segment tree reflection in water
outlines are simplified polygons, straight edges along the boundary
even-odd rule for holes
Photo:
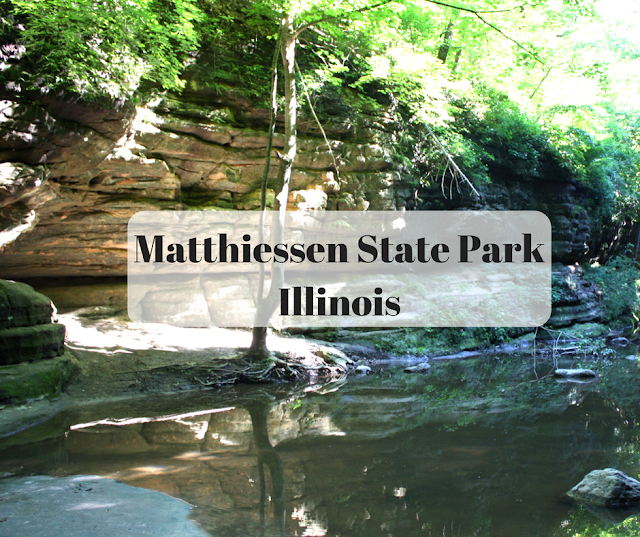
[[[624,359],[610,365],[620,373],[590,386],[558,384],[552,378],[537,382],[519,382],[514,389],[503,389],[513,380],[513,363],[484,358],[439,364],[426,378],[400,375],[388,380],[372,377],[354,379],[336,390],[313,391],[304,385],[239,387],[205,395],[188,394],[144,402],[139,409],[129,402],[72,410],[50,422],[0,441],[0,470],[25,475],[103,475],[131,485],[163,491],[195,505],[192,516],[212,537],[266,537],[301,536],[384,537],[495,536],[592,537],[640,535],[640,517],[620,512],[593,513],[568,502],[564,494],[594,468],[616,467],[635,478],[640,470],[639,378],[637,364]]]
[[[260,494],[260,524],[263,537],[266,532],[265,510],[266,506],[266,489],[265,466],[269,471],[272,490],[271,499],[273,503],[274,528],[275,534],[284,537],[285,533],[285,520],[286,512],[284,467],[280,458],[270,442],[268,432],[267,419],[271,405],[267,399],[251,401],[246,407],[250,415],[252,425],[254,442],[257,450]]]

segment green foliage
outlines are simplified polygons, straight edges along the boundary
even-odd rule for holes
[[[488,101],[489,108],[485,114],[475,133],[481,145],[493,149],[492,158],[527,161],[529,162],[529,174],[539,175],[540,160],[543,153],[548,147],[548,143],[539,126],[528,118],[516,104],[501,95],[494,96],[490,94]]]
[[[493,327],[491,328],[474,328],[473,331],[474,336],[478,341],[488,345],[495,345],[507,343],[513,338],[519,337],[529,331],[525,328],[515,328]]]
[[[197,64],[192,69],[190,75],[195,76],[198,82],[221,92],[239,88],[243,94],[254,99],[257,105],[267,106],[270,92],[270,68],[276,42],[274,38],[278,30],[279,16],[276,5],[244,0],[206,0],[201,3],[206,19],[200,28],[203,37]]]
[[[488,167],[492,162],[494,166],[509,166],[512,171],[530,178],[541,176],[544,163],[549,157],[551,147],[540,126],[529,118],[517,104],[507,98],[504,94],[484,86],[477,86],[477,95],[471,95],[455,102],[456,107],[452,109],[455,120],[450,127],[464,137],[463,164],[477,180],[488,180]]]
[[[560,304],[565,301],[567,297],[567,293],[563,279],[552,273],[552,287],[551,291],[552,297],[552,305],[556,305]]]
[[[611,119],[610,123],[601,128],[600,137],[586,130],[587,126],[580,122],[565,129],[552,128],[548,130],[551,141],[555,144],[560,157],[568,169],[591,190],[592,205],[589,209],[592,215],[601,221],[624,217],[637,218],[640,213],[639,195],[640,159],[636,137],[638,130],[638,120],[630,118],[625,114],[617,114]]]
[[[491,27],[471,12],[404,0],[376,7],[375,0],[291,2],[260,0],[5,0],[0,3],[0,37],[3,48],[3,77],[15,86],[45,90],[72,90],[86,96],[130,97],[153,85],[179,90],[187,77],[194,88],[248,96],[254,106],[266,106],[269,98],[270,67],[281,17],[285,11],[294,13],[297,26],[312,25],[298,35],[297,60],[316,112],[327,127],[348,116],[356,133],[366,128],[389,152],[403,179],[417,188],[449,179],[448,162],[430,133],[434,133],[472,182],[479,186],[491,180],[491,174],[503,165],[531,180],[552,173],[566,173],[580,179],[591,192],[592,204],[586,208],[596,223],[623,218],[631,220],[640,218],[640,122],[636,113],[640,100],[629,90],[640,77],[637,65],[638,30],[627,16],[610,14],[602,2],[561,2],[542,0],[518,6],[491,0],[470,0],[464,7],[478,10]],[[626,101],[621,103],[616,95],[624,93]],[[301,108],[309,107],[303,98],[299,100]]]
[[[74,0],[11,0],[2,6],[5,24],[3,35],[5,43],[13,41],[15,53],[10,60],[23,62],[15,68],[23,69],[16,77],[25,88],[37,87],[43,90],[71,90],[86,96],[95,95],[107,95],[114,97],[130,94],[143,82],[158,83],[167,88],[178,88],[182,86],[179,75],[198,47],[199,37],[197,26],[202,20],[202,13],[194,0],[130,0],[123,2],[116,0]],[[13,21],[11,28],[7,28],[6,20]],[[4,77],[17,75],[10,71]]]
[[[602,303],[604,307],[607,320],[612,320],[631,313],[640,314],[640,273],[631,259],[619,256],[612,259],[604,266],[586,266],[585,271],[585,279],[596,284],[602,292]]]
[[[563,524],[557,535],[569,537],[626,537],[632,535],[636,535],[640,533],[640,519],[636,516],[632,516],[615,525],[608,524],[598,519],[584,507],[581,506],[572,512],[568,518],[567,523]]]
[[[351,337],[355,341],[374,346],[378,350],[397,355],[426,355],[450,353],[467,349],[477,349],[506,343],[531,331],[526,328],[405,328],[400,332],[396,330],[390,330],[387,336],[384,331],[378,331],[372,336],[364,338],[357,331],[352,333]]]

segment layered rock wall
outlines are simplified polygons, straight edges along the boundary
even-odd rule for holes
[[[12,92],[0,96],[0,184],[0,278],[31,279],[61,279],[76,284],[79,277],[126,277],[126,232],[128,219],[138,211],[194,209],[215,210],[253,210],[259,208],[268,137],[268,111],[231,92],[222,95],[191,80],[182,94],[166,94],[143,106],[28,97]],[[388,210],[416,206],[424,210],[447,209],[538,210],[549,216],[553,227],[553,253],[555,262],[571,266],[598,248],[589,211],[589,192],[551,159],[534,168],[524,155],[515,160],[502,155],[503,148],[487,148],[496,158],[488,164],[492,183],[480,187],[481,197],[443,196],[440,184],[416,191],[415,183],[403,181],[391,155],[398,126],[387,107],[380,105],[368,113],[360,112],[351,118],[343,105],[322,119],[329,141],[328,147],[316,123],[303,117],[299,126],[299,150],[292,179],[289,207],[349,210]],[[562,305],[560,324],[600,319],[601,313],[594,290],[585,298]],[[275,153],[283,146],[282,117],[278,118],[269,178],[273,182],[279,164]],[[73,306],[113,303],[114,292],[108,290],[108,299],[98,296]],[[266,201],[271,206],[275,193],[269,187]],[[66,287],[60,296],[70,296]]]
[[[188,90],[179,97],[169,95],[138,108],[122,106],[113,110],[95,103],[42,101],[29,103],[17,95],[5,95],[0,108],[0,161],[0,217],[6,246],[0,257],[0,277],[8,278],[126,276],[126,229],[129,218],[138,211],[194,208],[251,210],[259,208],[261,183],[266,154],[268,122],[267,110],[252,107],[246,99]],[[293,176],[288,206],[348,210],[364,209],[387,210],[399,205],[394,186],[399,181],[387,148],[381,141],[389,137],[394,124],[383,109],[379,114],[356,119],[338,118],[326,127],[331,151],[314,124],[302,122],[299,129],[299,149]],[[278,162],[274,157],[269,173],[270,181],[275,178]],[[274,149],[283,147],[283,136],[275,134]],[[268,204],[273,202],[274,192],[268,189]],[[29,233],[18,233],[33,227]]]

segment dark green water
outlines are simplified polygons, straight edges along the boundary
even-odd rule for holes
[[[575,505],[563,495],[591,470],[613,466],[636,478],[640,471],[640,414],[637,363],[620,359],[606,367],[607,375],[590,385],[559,383],[551,378],[533,382],[529,371],[502,357],[450,362],[434,362],[428,376],[405,375],[399,371],[350,380],[342,386],[259,386],[234,388],[203,394],[157,397],[69,410],[40,426],[0,441],[0,471],[18,475],[44,474],[53,476],[92,474],[115,478],[128,484],[162,491],[195,505],[192,517],[212,536],[351,536],[355,537],[480,536],[587,536],[640,534],[640,522],[634,516],[613,525]]]

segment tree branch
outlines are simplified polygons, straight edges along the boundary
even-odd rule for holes
[[[553,69],[559,67],[568,63],[572,60],[570,60],[550,66],[546,71],[544,75],[535,89],[528,98],[532,99],[540,89],[545,80],[547,79]]]
[[[523,9],[526,4],[521,4],[508,9],[487,11],[480,11],[469,8],[450,4],[437,0],[425,0],[435,5],[452,8],[456,10],[473,14],[482,22],[524,51],[538,62],[544,64],[545,62],[534,52],[503,32],[501,29],[485,19],[481,14],[508,12],[517,9]],[[296,30],[293,38],[297,38],[300,33],[309,28],[320,23],[338,19],[346,18],[355,13],[360,13],[378,8],[387,5],[397,0],[383,0],[377,3],[337,15],[327,16],[308,23]]]
[[[467,8],[450,4],[436,0],[425,0],[428,2],[437,5],[454,9],[461,11],[470,13],[477,17],[481,21],[508,40],[514,43],[516,46],[524,51],[532,57],[539,63],[544,64],[544,62],[537,54],[506,34],[499,28],[482,17],[481,13],[495,13],[503,11],[510,11],[519,7],[523,7],[524,3],[522,6],[517,6],[508,10],[484,11],[477,11],[470,8]]]
[[[482,196],[474,186],[472,183],[455,162],[452,157],[429,126],[430,125],[424,124],[429,134],[434,140],[447,161],[447,165],[442,175],[441,184],[444,193],[444,180],[447,170],[451,168],[452,181],[458,177],[458,176],[462,178],[470,188],[477,198],[482,198]]]
[[[324,129],[317,115],[314,107],[307,87],[298,64],[296,61],[295,67],[298,74],[304,90],[310,109],[319,129],[320,130],[332,160],[333,165],[335,170],[336,178],[340,183],[340,178],[338,166],[333,152],[329,141],[327,137]]]
[[[467,12],[471,13],[475,15],[480,14],[494,13],[507,12],[512,11],[516,9],[522,8],[528,4],[523,4],[506,9],[498,10],[476,10],[469,8],[464,7],[450,4],[437,0],[426,0],[427,2],[445,7],[447,7],[461,11]]]
[[[374,9],[394,2],[397,0],[382,0],[382,1],[372,5],[353,10],[337,15],[327,16],[316,20],[306,24],[301,27],[294,33],[294,37],[297,37],[300,33],[309,28],[313,26],[323,22],[327,22],[333,20],[346,18],[351,15],[356,13],[360,13]]]
[[[548,77],[550,74],[553,67],[549,67],[546,71],[544,75],[534,90],[530,95],[529,98],[532,99],[536,94],[541,87],[544,82]]]
[[[522,11],[525,9],[523,8],[529,4],[523,3],[509,8],[494,10],[472,10],[468,8],[462,8],[458,6],[448,6],[453,8],[474,13],[488,14],[495,13],[500,13],[513,11],[519,9]],[[438,2],[432,2],[435,3],[440,3]]]

